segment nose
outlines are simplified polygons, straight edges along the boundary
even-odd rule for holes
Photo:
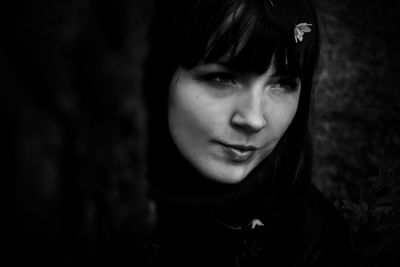
[[[248,90],[244,90],[238,97],[231,119],[231,123],[234,128],[240,129],[245,132],[251,134],[256,133],[260,131],[266,126],[267,122],[266,117],[265,102],[265,97],[263,97],[263,88],[251,88]]]

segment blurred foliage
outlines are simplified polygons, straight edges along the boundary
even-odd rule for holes
[[[355,266],[397,266],[400,261],[400,164],[396,164],[398,165],[364,181],[360,188],[359,198],[356,203],[349,200],[336,201],[336,205],[350,225],[352,247],[354,251]]]
[[[394,38],[400,31],[398,20],[400,13],[400,2],[395,0],[314,0],[320,20],[322,39],[321,62],[315,95],[314,139],[315,149],[315,156],[313,182],[343,213],[350,224],[351,236],[355,257],[355,266],[400,266],[400,218],[399,197],[400,177],[399,173],[400,157],[400,77],[400,38]]]

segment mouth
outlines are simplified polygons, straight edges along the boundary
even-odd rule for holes
[[[240,145],[234,144],[230,144],[218,142],[222,147],[225,155],[226,155],[228,159],[234,162],[241,163],[243,163],[250,160],[254,155],[257,149],[256,147],[252,146]]]

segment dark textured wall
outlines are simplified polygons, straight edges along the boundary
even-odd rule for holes
[[[400,262],[398,255],[400,250],[400,186],[400,40],[397,36],[400,31],[398,20],[400,13],[400,6],[397,0],[355,0],[351,1],[337,0],[315,1],[321,22],[323,46],[319,80],[315,97],[316,110],[315,117],[315,153],[314,182],[337,206],[347,218],[351,226],[353,242],[360,266],[397,266]]]

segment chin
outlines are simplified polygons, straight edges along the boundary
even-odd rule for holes
[[[242,168],[238,168],[230,167],[224,171],[220,171],[226,169],[222,167],[215,170],[216,171],[209,170],[203,173],[207,178],[213,181],[223,184],[235,184],[239,183],[245,179],[248,173]]]

